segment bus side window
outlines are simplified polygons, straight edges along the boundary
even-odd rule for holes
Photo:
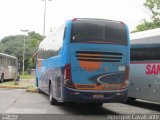
[[[4,58],[4,65],[6,65],[6,58]]]
[[[43,43],[39,49],[38,56],[39,59],[41,56],[41,59],[46,59],[51,57],[58,56],[60,51],[63,44],[63,41],[65,37],[65,32],[64,34],[65,30],[65,26],[64,25],[59,28],[60,29],[55,30],[55,32],[56,33],[52,34],[46,38],[45,39]]]
[[[159,53],[160,55],[160,49],[157,45],[156,47],[153,43],[153,47],[152,45],[145,47],[146,46],[142,46],[139,48],[131,48],[131,61],[138,61],[153,60],[159,60],[160,58]]]
[[[160,47],[155,45],[156,46],[149,46],[148,55],[148,60],[160,60],[160,55],[159,57],[160,51]]]
[[[133,49],[131,46],[131,61],[143,61],[147,59],[149,55],[148,54],[148,48],[143,46],[144,47],[138,47],[140,48],[136,47],[137,48],[133,47]]]

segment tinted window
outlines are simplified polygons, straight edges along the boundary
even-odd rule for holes
[[[140,61],[155,60],[160,60],[160,44],[153,44],[149,45],[135,45],[131,47],[131,61]]]
[[[63,43],[64,35],[65,25],[62,25],[62,26],[57,29],[56,29],[54,33],[50,34],[50,36],[46,37],[42,42],[40,45],[38,52],[38,58],[41,59],[45,59],[56,56],[58,55],[61,49]]]
[[[107,43],[112,44],[127,45],[128,41],[127,38],[127,34],[125,26],[123,23],[113,21],[101,20],[75,20],[77,21],[73,21],[72,27],[71,40],[72,43],[79,43],[83,42],[87,43]]]
[[[130,52],[131,56],[131,61],[143,61],[147,59],[148,53],[148,49],[145,47],[141,47],[143,48],[131,48],[131,54]]]

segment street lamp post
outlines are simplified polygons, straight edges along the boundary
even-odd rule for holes
[[[47,0],[41,0],[45,2],[44,5],[44,17],[43,30],[43,38],[45,35],[45,28],[46,16],[46,6]],[[49,0],[47,1],[51,1],[53,0]]]
[[[28,30],[21,30],[24,34],[24,38],[23,41],[24,39],[23,52],[23,69],[22,67],[23,71],[23,76],[24,74],[24,65],[25,61],[24,63],[25,57],[25,32],[28,32]]]

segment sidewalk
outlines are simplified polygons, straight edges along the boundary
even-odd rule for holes
[[[21,79],[21,77],[18,85],[14,85],[14,80],[6,81],[5,81],[2,83],[0,83],[0,88],[5,88],[20,89],[26,89],[27,92],[38,92],[37,88],[35,86],[35,79],[31,78],[33,79]]]

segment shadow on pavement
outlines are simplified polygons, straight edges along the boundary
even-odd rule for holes
[[[97,106],[90,104],[75,103],[62,103],[64,104],[60,105],[62,109],[70,112],[74,114],[83,115],[115,115],[118,114],[114,112],[107,109],[102,106]]]
[[[53,107],[59,107],[59,109],[63,109],[61,110],[66,111],[72,114],[77,115],[105,115],[103,116],[112,115],[117,115],[117,113],[114,113],[116,112],[110,110],[103,107],[103,104],[102,106],[98,106],[91,104],[75,103],[62,103],[58,105],[53,105]],[[46,93],[41,92],[46,99],[48,99],[48,95],[44,94]],[[49,100],[48,101],[49,103]]]
[[[142,100],[133,100],[135,101],[130,101],[126,103],[129,105],[130,105],[143,108],[152,110],[157,111],[159,111],[160,113],[160,103],[151,102],[147,101],[142,101],[144,100],[140,101]]]

